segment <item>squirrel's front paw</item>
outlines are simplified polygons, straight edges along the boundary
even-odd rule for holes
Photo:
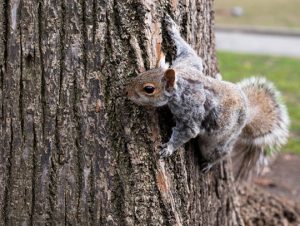
[[[170,15],[167,14],[165,17],[165,23],[166,21],[168,31],[172,33],[178,33],[179,31],[179,30],[176,24],[173,19],[172,19]]]
[[[174,152],[174,150],[172,146],[173,145],[171,145],[167,143],[160,145],[160,158],[163,158],[171,156]]]

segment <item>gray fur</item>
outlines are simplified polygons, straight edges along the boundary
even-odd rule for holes
[[[242,128],[246,122],[246,117],[244,116],[242,120],[239,116],[241,112],[245,115],[244,110],[248,105],[243,95],[240,95],[239,101],[241,102],[241,106],[234,107],[227,112],[220,102],[223,95],[214,84],[223,82],[215,79],[207,78],[202,75],[202,60],[195,52],[180,36],[175,24],[168,15],[166,21],[168,25],[169,34],[176,44],[177,56],[172,66],[177,73],[177,84],[176,89],[169,98],[168,105],[175,118],[176,125],[173,129],[172,135],[168,143],[162,145],[161,157],[166,157],[172,155],[175,150],[191,139],[198,136],[200,147],[207,163],[206,169],[211,167],[211,165],[227,154],[232,148]],[[242,93],[237,86],[234,93]],[[225,116],[228,120],[225,125],[222,121]],[[229,86],[225,82],[222,86]]]

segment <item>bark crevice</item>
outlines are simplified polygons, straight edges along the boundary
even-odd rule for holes
[[[43,28],[43,18],[42,3],[40,0],[38,3],[38,46],[40,59],[41,79],[41,88],[40,86],[41,93],[40,93],[42,109],[41,116],[42,114],[42,122],[41,122],[43,138],[45,138],[45,133],[46,115],[46,104],[47,106],[46,99],[46,80],[45,76],[44,59],[44,55],[42,46],[43,46],[42,40]]]
[[[14,135],[13,130],[13,124],[12,119],[10,119],[9,124],[10,125],[7,125],[7,121],[6,119],[6,124],[5,126],[9,126],[10,128],[10,133],[9,152],[7,170],[7,179],[4,194],[4,202],[3,209],[4,221],[5,225],[8,225],[9,223],[10,215],[10,211],[11,193],[12,180],[13,156],[13,150],[14,152],[13,145],[13,139]]]
[[[21,131],[22,137],[24,133],[24,112],[23,95],[24,91],[23,78],[23,57],[22,32],[22,27],[20,26],[19,28],[20,32],[19,36],[20,44],[20,71],[19,88],[19,113],[20,119]],[[22,6],[22,2],[20,5],[20,11],[21,13]],[[22,16],[20,12],[20,17]]]
[[[38,148],[37,133],[35,125],[35,123],[33,123],[33,145],[32,162],[33,166],[32,167],[31,186],[31,191],[32,195],[31,200],[31,206],[30,215],[29,213],[30,219],[29,224],[32,225],[34,225],[34,220],[36,204],[36,184],[37,168],[37,164],[38,160],[37,156]]]

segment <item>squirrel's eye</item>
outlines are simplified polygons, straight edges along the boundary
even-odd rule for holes
[[[155,88],[156,87],[150,86],[146,86],[145,85],[144,90],[147,94],[152,94],[154,92]]]

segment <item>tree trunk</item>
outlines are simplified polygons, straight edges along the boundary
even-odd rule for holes
[[[216,61],[214,41],[212,0],[163,0],[159,1],[139,0],[78,0],[58,1],[2,0],[0,6],[0,114],[1,122],[0,185],[1,225],[42,225],[47,224],[64,225],[242,225],[236,203],[236,196],[228,164],[224,163],[207,174],[202,174],[199,165],[200,155],[193,150],[192,142],[165,161],[158,161],[157,148],[162,139],[166,139],[171,123],[165,109],[159,111],[149,110],[136,106],[126,99],[124,91],[125,84],[139,72],[154,67],[164,34],[161,23],[165,13],[171,14],[182,28],[182,34],[204,59],[205,71],[207,75],[216,75]]]

